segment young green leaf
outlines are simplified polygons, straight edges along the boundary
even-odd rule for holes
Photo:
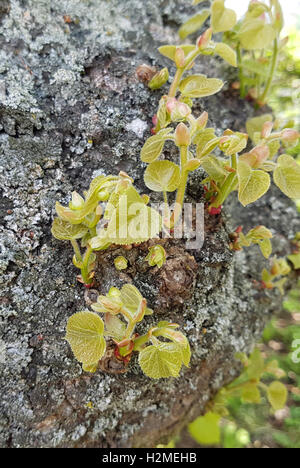
[[[282,383],[278,381],[273,381],[268,388],[267,392],[267,396],[270,403],[273,409],[276,411],[281,409],[284,408],[286,403],[288,394],[286,386]]]
[[[173,45],[167,45],[159,47],[158,51],[164,56],[168,58],[173,61],[175,61],[175,54],[178,47],[179,46]],[[185,56],[194,51],[195,51],[196,47],[195,45],[185,44],[184,45],[180,45],[180,47],[184,52]]]
[[[146,142],[143,147],[141,151],[141,161],[148,163],[155,161],[159,157],[163,150],[164,145],[166,141],[170,136],[172,129],[168,128],[160,131],[155,135],[151,136]]]
[[[260,170],[252,170],[250,166],[246,163],[242,161],[238,162],[237,172],[239,183],[239,200],[243,206],[247,206],[249,204],[254,202],[260,198],[269,190],[270,184],[270,175]]]
[[[207,156],[203,158],[201,164],[203,168],[207,173],[211,179],[218,183],[220,183],[224,182],[225,178],[227,177],[228,173],[224,168],[220,160],[217,157],[208,155]]]
[[[81,238],[88,232],[88,228],[82,224],[78,224],[74,225],[70,223],[59,218],[55,218],[53,222],[51,230],[52,234],[56,239],[63,240],[72,240]]]
[[[284,194],[288,196],[289,198],[296,199],[300,198],[300,166],[291,156],[284,154],[279,157],[277,166],[274,172],[274,180],[276,184]]]
[[[156,161],[151,163],[147,168],[144,174],[144,180],[147,187],[151,190],[158,192],[171,192],[175,191],[178,187],[180,182],[180,168],[175,163],[165,160],[161,161]]]
[[[265,366],[263,357],[259,349],[257,348],[256,347],[249,358],[249,364],[247,370],[247,372],[249,379],[253,379],[259,381],[264,371]]]
[[[217,43],[215,49],[215,53],[225,60],[227,62],[234,67],[237,67],[237,57],[236,53],[231,47],[224,43]]]
[[[243,22],[238,34],[239,39],[243,48],[247,50],[254,50],[267,48],[276,37],[276,31],[271,25],[266,23],[262,20],[258,18],[251,18]]]
[[[242,395],[241,394],[242,400],[246,403],[252,403],[259,404],[261,401],[261,397],[260,392],[256,384],[254,383],[249,383],[243,386]]]
[[[259,246],[264,257],[267,259],[271,256],[272,252],[272,244],[270,240],[271,239],[263,239],[259,244]]]
[[[149,377],[156,379],[161,378],[178,377],[179,375],[182,364],[182,356],[181,347],[175,343],[170,343],[160,342],[157,344],[148,346],[139,353],[139,363],[143,372]]]
[[[219,444],[221,439],[220,422],[221,417],[219,414],[208,412],[203,416],[198,418],[190,424],[189,423],[188,429],[191,435],[199,444],[206,445],[212,445]]]
[[[210,10],[206,9],[204,9],[198,14],[197,14],[188,20],[180,27],[179,31],[179,35],[181,39],[184,39],[191,34],[199,30],[203,24],[207,19],[210,15]]]
[[[77,360],[85,366],[92,366],[101,359],[105,352],[106,344],[103,334],[104,330],[104,325],[102,320],[97,314],[87,311],[81,311],[71,316],[68,321],[66,332],[66,339],[69,343],[74,354]]]
[[[235,25],[237,21],[237,17],[235,12],[231,9],[225,8],[224,4],[224,0],[215,0],[212,5],[211,10],[211,22],[214,33],[222,32],[231,30]]]
[[[300,270],[300,253],[296,253],[298,254],[293,254],[288,256],[288,259],[293,263],[294,269],[298,270],[299,268]]]
[[[141,294],[137,288],[131,284],[125,284],[122,288],[120,297],[124,305],[129,312],[134,316],[136,313],[138,309],[143,298]],[[154,312],[152,310],[146,307],[145,311],[145,315],[150,315]]]
[[[208,96],[215,94],[221,90],[224,84],[221,80],[214,78],[208,78],[204,75],[191,75],[181,81],[179,85],[179,88],[183,96],[193,98],[198,98]]]
[[[270,121],[272,122],[273,118],[272,114],[263,114],[263,115],[249,119],[247,120],[246,125],[246,129],[248,134],[252,141],[256,144],[258,142],[254,141],[254,137],[255,133],[259,132],[260,133],[265,122]]]

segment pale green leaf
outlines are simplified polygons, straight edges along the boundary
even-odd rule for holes
[[[214,78],[208,78],[204,75],[191,75],[181,81],[179,85],[179,88],[183,96],[186,96],[192,98],[198,98],[208,96],[215,94],[221,90],[224,84],[221,80]]]
[[[147,139],[141,151],[141,161],[148,163],[155,161],[161,154],[163,150],[164,145],[166,141],[169,137],[173,129],[164,129],[160,131],[156,134]]]
[[[260,392],[256,384],[252,383],[249,383],[243,386],[243,388],[241,397],[242,397],[243,402],[248,403],[252,403],[259,404],[261,401],[261,397]]]
[[[106,313],[105,318],[105,323],[106,335],[108,335],[113,338],[117,341],[119,342],[123,340],[125,336],[126,331],[126,327],[125,323],[120,320],[116,315],[113,315],[109,313]]]
[[[232,66],[237,67],[237,57],[236,53],[231,47],[224,43],[217,43],[215,49],[215,53],[221,57]]]
[[[68,321],[66,331],[66,339],[69,343],[74,354],[77,360],[81,362],[86,366],[94,365],[101,359],[105,352],[106,344],[103,334],[104,330],[104,324],[100,317],[95,313],[87,311],[81,311],[71,316]]]
[[[198,418],[190,424],[189,423],[188,429],[191,435],[199,444],[206,445],[212,445],[219,444],[221,439],[220,422],[221,418],[219,414],[208,412],[203,416]]]
[[[139,363],[143,372],[149,377],[155,379],[173,377],[178,377],[182,364],[182,353],[179,345],[175,343],[163,343],[163,342],[156,345],[151,345],[142,350],[139,355]]]
[[[207,19],[210,15],[210,10],[206,9],[205,9],[188,20],[180,27],[179,31],[179,35],[181,39],[184,39],[191,34],[199,30],[203,24]]]
[[[293,263],[294,269],[298,270],[299,268],[300,270],[300,253],[296,254],[293,254],[288,256],[288,259]]]
[[[77,224],[75,225],[63,220],[59,218],[55,218],[53,222],[51,230],[52,234],[56,239],[63,240],[70,240],[79,239],[83,237],[88,231],[87,227],[81,224]]]
[[[179,46],[173,45],[164,45],[166,46],[162,46],[158,49],[161,54],[166,57],[173,61],[175,60],[175,54],[176,50]],[[180,48],[184,51],[186,57],[189,53],[195,51],[196,47],[195,45],[185,44],[181,45],[180,44]]]
[[[267,259],[271,256],[272,252],[272,244],[270,240],[271,239],[263,239],[259,244],[261,251],[264,257]]]
[[[90,244],[95,249],[99,238],[100,246],[105,245],[105,241],[119,245],[125,245],[144,242],[152,238],[156,238],[160,232],[162,223],[161,217],[157,211],[145,205],[144,201],[132,185],[121,195],[117,206],[112,212],[107,228],[102,230],[97,238],[91,239]]]
[[[205,0],[193,0],[192,6],[193,4],[194,6],[199,4],[200,3],[204,1],[207,1]]]
[[[207,156],[202,159],[201,164],[203,168],[207,173],[211,179],[218,183],[222,183],[225,179],[227,177],[228,173],[224,168],[221,162],[217,157],[211,156]]]
[[[276,37],[276,31],[271,25],[266,23],[262,20],[258,18],[251,18],[243,22],[238,34],[239,39],[243,48],[249,50],[263,49],[268,47]]]
[[[257,347],[256,347],[249,358],[249,364],[247,370],[248,375],[250,379],[260,380],[262,374],[263,374],[265,366],[264,361],[264,360],[260,351]]]
[[[284,194],[293,199],[300,199],[300,166],[291,156],[283,154],[279,157],[277,166],[274,172],[274,180],[276,184]]]
[[[282,383],[278,381],[273,381],[268,388],[267,392],[267,396],[270,403],[273,409],[276,411],[284,408],[286,404],[288,394],[286,386]]]
[[[231,30],[235,25],[237,21],[237,17],[235,12],[231,9],[225,8],[224,4],[224,0],[215,0],[212,5],[211,10],[211,23],[214,33],[222,32]]]
[[[175,191],[178,187],[180,182],[180,168],[175,163],[165,160],[163,161],[156,161],[151,163],[147,168],[144,174],[144,180],[146,185],[149,189],[153,191],[160,192],[164,191],[171,192]]]
[[[239,200],[242,204],[244,206],[254,202],[260,198],[269,190],[270,184],[270,178],[269,174],[263,171],[259,170],[252,170],[250,166],[246,163],[242,161],[239,161],[237,171],[239,183]]]
[[[260,133],[265,122],[274,120],[272,114],[263,114],[263,115],[249,119],[247,120],[246,125],[247,132],[252,141],[253,141],[255,133],[259,132]]]

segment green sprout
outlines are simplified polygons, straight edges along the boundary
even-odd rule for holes
[[[145,143],[141,151],[141,160],[148,164],[144,176],[145,185],[152,191],[162,192],[165,206],[164,224],[168,228],[174,228],[181,216],[189,173],[195,171],[201,166],[209,176],[204,181],[209,212],[213,214],[219,214],[225,201],[231,193],[237,191],[239,200],[244,207],[260,199],[269,190],[271,182],[270,173],[274,172],[274,182],[290,198],[300,198],[300,167],[292,157],[283,153],[276,159],[281,144],[286,147],[296,145],[300,135],[297,131],[291,128],[286,128],[272,133],[273,125],[271,121],[260,121],[259,131],[254,133],[255,145],[249,152],[243,153],[248,143],[248,134],[226,130],[221,137],[216,136],[214,128],[207,128],[208,115],[205,111],[197,118],[192,113],[193,99],[213,95],[223,87],[223,82],[216,78],[208,78],[204,75],[185,75],[192,67],[196,58],[201,55],[216,54],[217,44],[211,40],[213,31],[211,27],[201,35],[195,45],[170,46],[166,45],[159,48],[160,53],[174,62],[177,69],[168,93],[161,98],[158,110],[153,120],[155,124],[154,133]],[[173,142],[179,150],[180,165],[161,158],[165,144],[168,140]],[[166,216],[170,211],[168,203],[168,192],[177,191],[175,207],[170,219]],[[214,154],[215,149],[221,150],[222,156]],[[234,65],[236,61],[228,59],[229,54],[223,56]],[[236,55],[231,48],[231,59]],[[251,126],[248,121],[249,131]]]
[[[259,226],[255,228],[250,230],[245,236],[242,231],[242,227],[240,225],[236,230],[231,236],[233,242],[230,244],[231,249],[237,251],[242,250],[243,247],[249,247],[253,244],[258,244],[264,257],[267,259],[269,258],[272,252],[272,244],[270,239],[273,237],[272,233],[267,228],[263,226]]]
[[[164,248],[160,245],[156,245],[149,248],[149,252],[145,260],[148,261],[149,266],[158,266],[158,269],[162,267],[166,260],[166,252]]]
[[[114,286],[105,297],[100,295],[95,303],[91,306],[96,313],[88,311],[81,311],[71,316],[68,320],[66,338],[77,360],[82,363],[83,370],[87,372],[96,372],[99,362],[106,352],[106,338],[112,340],[115,346],[114,353],[115,358],[127,365],[135,351],[140,354],[138,360],[142,370],[147,376],[155,379],[171,377],[178,377],[183,364],[188,367],[191,353],[187,338],[178,330],[179,325],[165,321],[161,321],[155,326],[150,328],[146,334],[138,335],[135,330],[138,323],[142,322],[145,316],[150,315],[154,312],[147,307],[147,303],[138,290],[132,284],[125,284],[120,290]],[[103,314],[103,320],[99,317],[98,313]],[[158,338],[162,337],[163,341]]]
[[[84,198],[74,191],[68,207],[63,207],[60,203],[56,202],[56,210],[58,217],[54,219],[51,231],[54,237],[60,240],[69,240],[73,247],[74,251],[73,264],[81,270],[81,274],[76,278],[90,288],[93,282],[96,256],[94,251],[107,249],[111,244],[124,245],[144,242],[159,235],[161,227],[161,219],[159,213],[147,206],[147,199],[140,196],[132,184],[132,179],[125,173],[121,172],[118,176],[99,176],[92,180],[88,191],[84,193]],[[145,227],[145,218],[149,221],[146,226],[141,233],[136,227],[143,221]],[[100,220],[105,223],[101,230],[97,228]],[[105,210],[98,203],[106,203]],[[85,249],[84,255],[81,250]]]
[[[211,0],[211,8],[202,10],[181,26],[179,34],[182,39],[199,30],[206,20],[210,17],[213,33],[224,32],[224,42],[215,48],[228,54],[233,52],[227,52],[233,48],[236,53],[239,72],[239,85],[241,97],[245,98],[247,95],[256,101],[259,106],[263,106],[266,102],[276,71],[280,50],[286,45],[287,39],[280,40],[280,34],[284,25],[284,20],[281,6],[279,0],[258,1],[250,2],[247,11],[241,20],[237,21],[236,13],[232,10],[225,7],[224,0]],[[193,4],[196,5],[202,1],[194,0]]]
[[[119,256],[115,258],[114,261],[115,268],[120,271],[126,269],[127,269],[128,265],[128,261],[125,257],[121,256]]]
[[[291,269],[285,258],[276,259],[278,258],[274,257],[276,258],[272,259],[270,272],[265,268],[262,273],[262,284],[265,289],[271,289],[278,288],[282,295],[284,294],[284,286],[287,280],[286,276],[291,272]]]

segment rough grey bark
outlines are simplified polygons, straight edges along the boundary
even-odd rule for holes
[[[1,421],[0,426],[0,443],[2,447],[96,447],[153,446],[176,433],[188,422],[203,411],[207,402],[220,387],[237,375],[240,366],[232,359],[236,351],[249,352],[260,335],[270,313],[280,306],[281,298],[275,293],[265,294],[255,284],[265,263],[256,247],[235,255],[228,248],[228,235],[233,226],[265,224],[275,233],[275,253],[284,254],[290,249],[289,241],[300,227],[293,204],[273,189],[270,196],[244,210],[231,198],[223,218],[206,221],[206,240],[202,251],[193,253],[198,269],[191,282],[190,299],[185,298],[182,305],[161,302],[159,289],[163,281],[177,285],[185,274],[185,261],[174,271],[175,246],[167,246],[169,271],[165,270],[165,276],[140,268],[143,251],[132,252],[131,267],[125,276],[115,273],[111,260],[118,251],[108,253],[98,264],[97,285],[99,291],[106,293],[109,287],[131,281],[142,290],[160,318],[175,320],[181,324],[193,347],[192,367],[183,371],[178,379],[152,381],[144,376],[134,360],[125,375],[113,375],[100,372],[93,375],[83,373],[63,338],[67,319],[73,313],[86,307],[83,288],[76,282],[71,249],[67,244],[52,239],[50,229],[56,199],[67,204],[71,190],[83,191],[95,175],[126,171],[134,178],[138,188],[145,193],[142,177],[144,168],[139,159],[139,152],[147,136],[161,92],[151,92],[136,79],[135,70],[142,63],[159,66],[170,65],[155,51],[158,45],[177,42],[176,29],[191,12],[184,1],[152,0],[110,0],[5,0],[0,7],[0,60],[1,222],[1,266],[2,270],[0,364]],[[208,110],[211,124],[221,133],[227,127],[240,131],[247,117],[252,111],[250,105],[240,100],[225,87],[222,93],[197,103],[196,112]],[[206,58],[198,67],[198,71],[222,78],[227,71],[219,61]],[[188,195],[198,202],[203,198],[199,174],[190,180]],[[171,147],[168,156],[176,158]],[[188,255],[180,250],[181,259]]]

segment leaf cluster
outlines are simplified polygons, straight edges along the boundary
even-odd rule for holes
[[[136,287],[131,284],[126,284],[120,289],[113,287],[106,296],[100,295],[95,303],[91,306],[94,312],[82,311],[71,316],[68,321],[66,337],[77,360],[82,363],[83,370],[89,372],[96,372],[99,361],[104,356],[106,348],[106,338],[113,340],[115,347],[115,357],[127,364],[130,360],[131,356],[134,351],[139,353],[139,364],[142,370],[147,376],[155,379],[179,376],[182,365],[188,366],[191,354],[188,340],[178,329],[179,325],[165,321],[161,321],[155,326],[150,328],[146,334],[139,336],[135,331],[136,325],[144,320],[144,316],[150,315],[154,312],[147,307],[147,303]],[[103,320],[99,317],[98,313],[103,314]]]

